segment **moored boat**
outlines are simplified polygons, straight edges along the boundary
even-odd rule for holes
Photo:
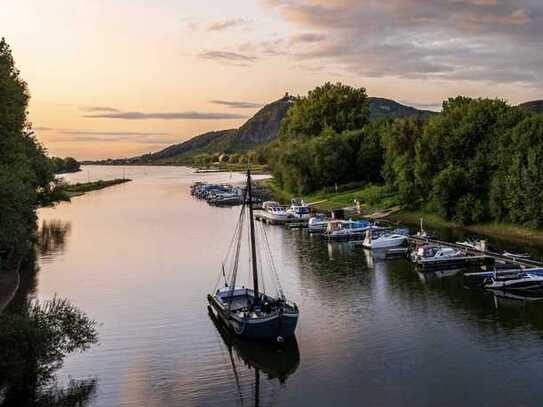
[[[326,230],[325,237],[330,240],[351,240],[355,239],[360,238],[365,234],[368,229],[372,227],[370,222],[366,220],[332,220],[328,222]]]
[[[366,231],[364,240],[362,244],[365,248],[374,250],[377,249],[382,249],[402,246],[407,242],[407,238],[404,234],[396,233],[392,233],[388,231],[378,230],[374,230],[370,229]]]
[[[484,288],[493,290],[510,291],[532,291],[543,292],[543,277],[528,273],[520,273],[512,278],[504,279],[499,279],[495,277],[490,277],[484,284]]]
[[[299,312],[296,304],[287,300],[281,288],[268,243],[265,228],[261,225],[260,235],[267,249],[266,253],[270,264],[270,270],[273,275],[278,295],[274,296],[259,290],[259,276],[255,227],[253,216],[251,178],[249,170],[247,176],[247,195],[243,205],[230,247],[233,251],[226,257],[231,259],[231,268],[226,272],[224,262],[221,271],[224,281],[224,287],[218,289],[207,297],[210,305],[218,317],[237,335],[246,339],[281,342],[295,335]],[[248,215],[249,231],[251,270],[253,289],[236,286],[241,244],[245,220]],[[261,261],[266,256],[260,256]]]
[[[323,214],[316,214],[316,215],[308,219],[308,229],[309,233],[321,233],[325,232],[327,227],[330,220],[330,219]]]
[[[291,205],[286,211],[287,215],[292,218],[303,221],[307,221],[311,217],[311,213],[310,208],[302,199],[294,198],[291,201]]]

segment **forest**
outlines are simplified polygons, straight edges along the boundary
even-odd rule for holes
[[[408,210],[419,210],[435,214],[459,224],[469,224],[495,221],[535,228],[543,228],[543,114],[512,106],[500,99],[477,99],[459,96],[444,101],[441,113],[432,116],[382,120],[370,123],[368,119],[367,94],[364,88],[357,89],[346,85],[327,83],[309,92],[307,96],[298,97],[282,123],[279,137],[264,148],[267,161],[280,188],[294,194],[307,194],[340,185],[366,185],[379,186],[382,193],[393,197],[393,202]]]

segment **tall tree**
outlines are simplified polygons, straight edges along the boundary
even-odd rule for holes
[[[11,50],[3,37],[0,42],[0,200],[0,256],[15,246],[21,241],[26,239],[35,226],[35,217],[34,206],[44,200],[50,191],[54,176],[50,162],[45,153],[44,149],[36,140],[27,119],[27,110],[29,99],[29,93],[26,85],[15,65]]]

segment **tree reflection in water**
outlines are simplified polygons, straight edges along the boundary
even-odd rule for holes
[[[0,316],[0,407],[15,406],[19,407],[34,406],[60,407],[83,406],[92,400],[96,390],[96,379],[73,380],[66,384],[58,384],[54,373],[62,366],[65,355],[78,351],[84,351],[97,342],[96,323],[67,300],[56,298],[39,304],[33,297],[39,269],[36,260],[36,254],[45,255],[62,251],[70,228],[70,223],[56,222],[44,222],[35,240],[35,250],[29,250],[22,263],[20,271],[21,279],[20,285],[15,297],[5,311]]]
[[[64,222],[60,220],[52,220],[48,221],[44,220],[37,234],[36,247],[41,256],[50,256],[50,255],[63,252],[67,239],[71,230],[71,222]]]

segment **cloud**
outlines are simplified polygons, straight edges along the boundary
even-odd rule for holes
[[[404,100],[398,100],[398,102],[404,105],[417,108],[418,109],[423,110],[438,111],[442,110],[442,103],[444,102],[423,103],[416,102]]]
[[[208,31],[222,31],[228,29],[246,25],[250,22],[247,20],[241,18],[237,18],[235,19],[231,19],[213,22],[208,25],[207,28]]]
[[[264,105],[261,103],[248,102],[238,101],[233,101],[215,100],[211,100],[210,103],[226,106],[232,108],[249,109],[262,107]]]
[[[219,62],[226,63],[240,63],[245,64],[254,62],[258,59],[256,56],[244,54],[236,52],[222,51],[215,51],[206,51],[199,54],[199,57],[203,59],[212,60]]]
[[[55,142],[67,142],[71,143],[90,142],[126,142],[144,144],[169,144],[176,140],[169,133],[165,132],[118,131],[99,131],[91,130],[69,129],[42,127],[36,127],[35,130],[38,131],[50,133],[48,136],[48,141]]]
[[[87,112],[118,112],[119,110],[115,108],[103,106],[85,106],[80,109]]]
[[[324,41],[326,39],[326,35],[318,33],[298,33],[300,34],[296,34],[290,39],[294,43],[312,43]]]
[[[83,115],[84,118],[103,118],[129,120],[222,120],[241,119],[246,118],[246,116],[230,113],[216,113],[196,112],[192,111],[184,112],[147,113],[134,111],[117,111],[115,112],[107,112]]]
[[[263,5],[275,12],[291,25],[292,29],[303,33],[291,37],[290,41],[275,48],[276,54],[287,55],[298,61],[323,65],[336,64],[352,74],[370,77],[397,77],[413,79],[462,80],[502,83],[520,83],[543,88],[543,44],[543,3],[539,0],[390,0],[367,0],[363,2],[356,0],[260,0]]]

